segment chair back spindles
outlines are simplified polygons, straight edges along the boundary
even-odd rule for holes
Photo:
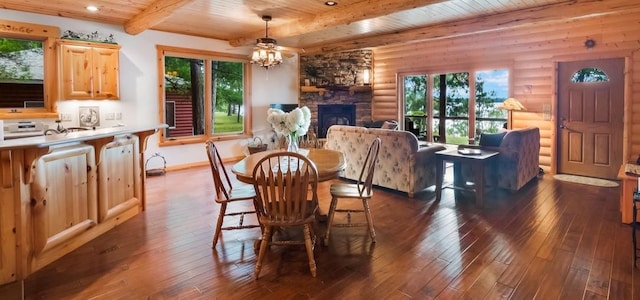
[[[225,168],[217,148],[213,142],[209,140],[206,143],[207,152],[212,172],[213,178],[214,187],[216,192],[216,201],[225,201],[230,199],[230,191],[232,187],[231,181]]]
[[[381,142],[381,140],[378,136],[371,144],[368,150],[368,152],[357,183],[360,196],[371,193],[372,185],[373,178],[378,155]]]
[[[309,216],[308,205],[307,206],[309,186],[313,193],[311,201],[317,202],[317,172],[314,164],[301,154],[282,152],[265,158],[258,164],[254,170],[254,177],[256,189],[258,208],[263,215],[271,219],[285,222],[289,222],[293,223],[302,221]]]

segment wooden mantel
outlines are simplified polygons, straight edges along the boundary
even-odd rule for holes
[[[21,295],[24,278],[59,258],[143,211],[145,207],[145,192],[144,151],[148,137],[167,125],[116,127],[19,139],[0,141],[0,235],[0,290],[14,291],[13,295]]]

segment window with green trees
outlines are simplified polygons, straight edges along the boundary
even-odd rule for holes
[[[163,133],[163,142],[169,142],[176,139],[183,143],[187,138],[196,141],[214,136],[222,139],[243,136],[247,131],[250,110],[245,111],[245,107],[250,107],[247,91],[249,69],[246,59],[242,56],[233,56],[210,52],[196,51],[190,52],[186,49],[178,49],[158,46],[159,52],[162,57],[163,89],[161,105],[165,121],[170,127]]]
[[[497,69],[466,72],[431,74],[408,74],[402,75],[402,92],[401,97],[404,108],[405,130],[411,131],[421,139],[438,141],[453,144],[467,144],[470,138],[476,138],[479,132],[497,132],[503,125],[506,120],[506,112],[496,107],[508,97],[509,75],[508,69]],[[471,119],[470,104],[475,114],[475,118]],[[475,97],[470,97],[471,93],[475,93]],[[426,100],[430,94],[430,101]],[[469,86],[473,84],[473,90]]]

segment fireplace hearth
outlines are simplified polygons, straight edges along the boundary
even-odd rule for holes
[[[350,125],[354,126],[356,121],[356,105],[352,104],[332,104],[328,105],[318,105],[318,138],[326,138],[327,131],[330,126],[335,125]]]

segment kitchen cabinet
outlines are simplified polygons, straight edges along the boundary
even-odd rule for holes
[[[134,127],[114,127],[10,140],[0,141],[0,241],[0,294],[7,293],[20,296],[24,288],[24,278],[86,243],[142,212],[145,206],[144,171],[144,150],[148,137],[167,125],[162,124]]]
[[[106,99],[111,100],[115,100],[119,99],[119,53],[120,45],[67,40],[58,40],[59,54],[59,66],[60,74],[59,78],[60,92],[60,98],[63,100],[101,100]]]

